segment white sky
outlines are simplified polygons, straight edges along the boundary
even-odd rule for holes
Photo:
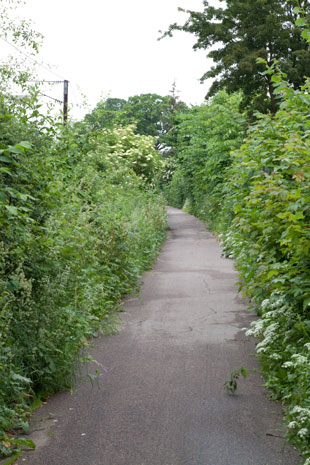
[[[206,59],[206,51],[194,51],[192,47],[195,41],[192,35],[176,31],[173,37],[158,41],[159,30],[165,31],[171,23],[176,22],[182,24],[187,16],[183,13],[177,11],[178,7],[201,11],[203,0],[87,0],[52,0],[26,0],[26,6],[19,10],[19,15],[32,19],[35,29],[44,35],[44,41],[39,58],[51,65],[53,70],[69,81],[69,103],[74,104],[80,103],[84,94],[90,107],[94,107],[102,97],[116,97],[123,98],[142,93],[157,93],[161,95],[168,95],[175,79],[180,98],[187,103],[198,104],[202,103],[210,83],[199,84],[199,79],[212,63]],[[58,98],[62,99],[62,86],[58,85],[44,91]],[[58,79],[51,74],[41,69],[39,76],[44,79]],[[72,115],[76,117],[82,116],[83,112],[72,108]],[[214,0],[213,4],[219,3]]]

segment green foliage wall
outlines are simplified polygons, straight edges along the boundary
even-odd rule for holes
[[[156,192],[155,181],[161,166],[160,158],[153,148],[155,142],[150,137],[135,135],[131,127],[93,133],[85,123],[62,129],[37,112],[32,117],[28,110],[16,111],[12,116],[3,98],[0,115],[3,125],[0,147],[0,335],[0,440],[6,438],[4,431],[16,426],[27,430],[27,414],[29,406],[39,393],[45,395],[73,384],[75,360],[87,359],[88,339],[99,331],[109,331],[114,329],[114,315],[122,296],[134,288],[142,271],[151,264],[165,235],[166,219],[163,198]],[[5,440],[1,446],[2,453],[9,453]]]
[[[247,332],[258,338],[257,352],[262,365],[266,383],[275,398],[281,399],[285,406],[288,435],[304,455],[306,465],[310,464],[310,321],[309,315],[310,295],[309,287],[310,279],[310,125],[309,121],[310,95],[310,80],[299,90],[295,90],[285,81],[280,73],[274,74],[274,69],[269,69],[280,104],[279,111],[274,115],[257,115],[256,123],[248,128],[247,136],[243,141],[245,124],[243,117],[238,112],[238,95],[231,96],[221,93],[204,106],[197,108],[183,118],[177,158],[177,167],[171,181],[166,188],[167,197],[176,206],[181,207],[186,197],[186,208],[204,220],[207,226],[221,235],[226,254],[234,258],[240,274],[240,287],[249,298],[260,317]]]
[[[283,102],[275,117],[261,116],[249,132],[244,144],[233,155],[233,163],[228,173],[227,186],[231,194],[226,208],[233,210],[235,217],[225,238],[226,246],[235,257],[240,274],[243,289],[257,308],[261,317],[248,333],[261,338],[257,349],[264,371],[267,386],[272,388],[275,397],[282,399],[287,407],[289,436],[300,448],[310,462],[310,322],[309,314],[310,294],[309,288],[310,276],[310,223],[309,194],[310,166],[309,79],[301,91],[295,91],[277,76],[273,78],[277,85],[277,93],[282,95]]]
[[[205,221],[212,228],[219,228],[222,216],[217,214],[223,210],[225,195],[223,190],[226,179],[226,172],[232,161],[230,152],[241,145],[245,131],[245,119],[239,112],[239,107],[241,96],[237,94],[229,95],[223,91],[199,107],[194,107],[191,111],[181,116],[178,139],[176,161],[177,168],[171,182],[165,190],[168,202],[177,207],[182,207],[186,199],[192,213]]]

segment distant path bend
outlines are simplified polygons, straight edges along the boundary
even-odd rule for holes
[[[34,414],[33,428],[37,430],[31,436],[38,443],[37,451],[24,454],[17,464],[43,465],[298,465],[298,455],[285,445],[279,425],[281,421],[281,407],[268,399],[262,385],[255,358],[253,341],[247,339],[241,329],[248,326],[254,317],[238,294],[235,284],[238,278],[232,261],[222,257],[219,244],[211,234],[205,231],[203,223],[179,210],[168,208],[170,230],[165,244],[152,270],[145,274],[140,298],[132,296],[125,301],[124,326],[117,335],[100,338],[95,343],[94,356],[104,367],[98,384],[82,383],[72,395],[65,393],[56,396]],[[223,386],[233,369],[238,369],[242,364],[248,369],[248,379],[240,381],[236,395],[228,395]]]

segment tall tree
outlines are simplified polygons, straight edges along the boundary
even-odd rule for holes
[[[129,97],[129,98],[124,108],[124,113],[123,117],[128,123],[137,122],[137,132],[140,134],[158,137],[166,132],[166,126],[165,124],[166,116],[169,111],[169,97],[151,93],[141,94]]]
[[[109,98],[105,101],[99,102],[93,111],[84,118],[91,124],[95,130],[103,127],[111,129],[114,126],[125,126],[131,124],[136,124],[136,132],[141,135],[152,136],[156,138],[156,148],[162,148],[169,145],[175,123],[175,117],[178,112],[183,111],[187,108],[185,104],[179,100],[176,94],[165,96],[161,96],[157,94],[150,93],[146,94],[141,94],[129,97],[127,101],[119,98]]]
[[[164,116],[164,123],[165,131],[161,137],[161,141],[164,149],[163,153],[165,157],[172,157],[174,154],[176,149],[181,115],[188,112],[190,110],[185,103],[181,101],[178,95],[178,91],[176,86],[176,82],[174,81],[167,101],[168,105],[168,110]]]
[[[118,98],[107,98],[106,100],[100,101],[92,111],[92,112],[85,116],[85,120],[91,124],[94,129],[105,127],[111,129],[113,128],[114,124],[118,121],[120,114],[123,110],[126,103],[126,100]]]
[[[137,133],[144,135],[149,135],[157,137],[164,131],[164,117],[169,108],[169,97],[165,97],[155,94],[141,94],[129,97],[128,100],[117,98],[109,98],[104,101],[99,102],[92,112],[85,116],[85,120],[91,123],[95,128],[106,127],[111,128],[115,125],[125,126],[134,123],[137,125]]]
[[[263,58],[270,65],[277,59],[280,63],[282,70],[287,74],[288,80],[295,88],[299,88],[304,82],[304,76],[310,76],[310,55],[309,46],[305,40],[301,37],[299,28],[295,26],[296,15],[293,7],[298,6],[310,16],[310,5],[308,0],[227,0],[222,8],[212,7],[207,0],[203,0],[204,11],[200,12],[187,10],[188,17],[184,25],[172,24],[163,36],[171,36],[174,30],[185,31],[195,35],[197,39],[193,49],[211,49],[207,56],[213,59],[216,64],[201,77],[202,82],[208,78],[215,78],[207,96],[213,95],[220,89],[225,88],[229,93],[242,89],[244,95],[242,106],[251,106],[262,111],[269,109],[274,113],[277,108],[277,101],[274,93],[270,74],[263,74],[265,65],[257,62],[257,58]]]

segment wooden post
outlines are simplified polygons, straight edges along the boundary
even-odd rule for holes
[[[69,82],[68,80],[64,80],[64,89],[63,106],[63,118],[64,126],[67,122],[68,112],[68,90]]]

